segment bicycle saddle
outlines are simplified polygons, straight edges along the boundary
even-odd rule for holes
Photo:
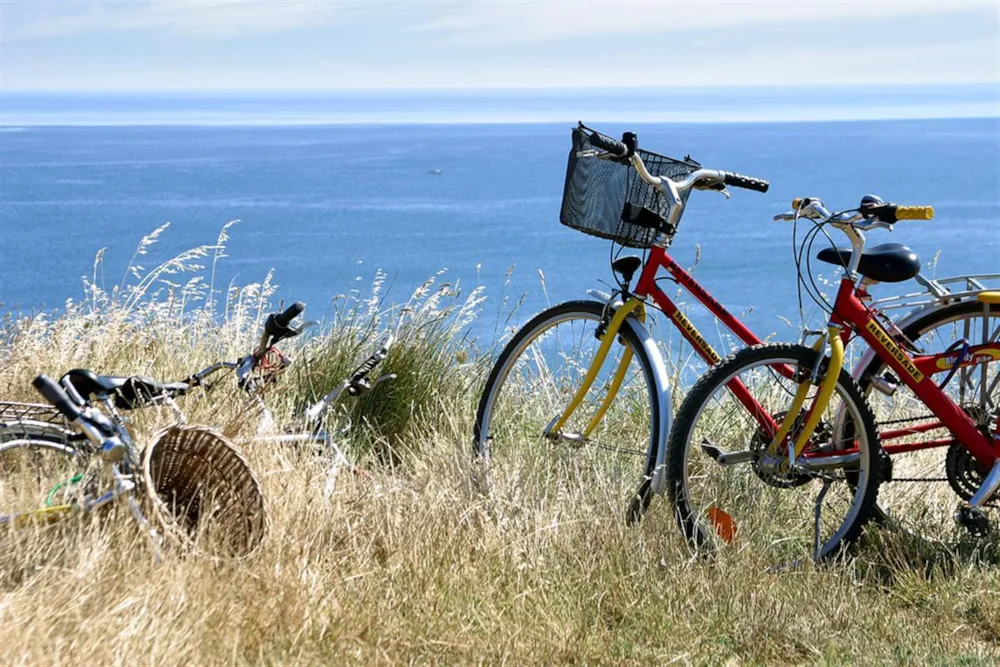
[[[874,281],[892,283],[908,280],[916,276],[920,271],[920,258],[908,246],[898,243],[886,243],[865,250],[860,259],[858,270],[861,275]],[[825,248],[816,255],[818,260],[847,268],[852,252],[851,248]]]
[[[114,396],[115,406],[121,409],[132,409],[150,403],[156,398],[181,395],[190,387],[186,382],[160,383],[148,377],[138,376],[125,377],[98,375],[92,371],[84,369],[75,369],[66,373],[61,380],[69,382],[81,396],[88,400],[95,394],[108,394]]]

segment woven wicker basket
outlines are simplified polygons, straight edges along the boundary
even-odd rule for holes
[[[160,432],[145,452],[143,459],[143,477],[153,512],[165,533],[203,555],[224,558],[240,558],[250,555],[260,546],[266,534],[268,521],[262,492],[258,480],[237,448],[218,431],[204,426],[175,426]]]

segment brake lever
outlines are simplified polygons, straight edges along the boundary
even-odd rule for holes
[[[862,231],[868,231],[882,228],[892,232],[894,228],[892,223],[888,223],[884,221],[879,220],[874,222],[861,224],[855,222],[854,227]]]
[[[723,182],[714,180],[710,182],[706,181],[694,184],[693,188],[699,190],[709,190],[718,192],[724,195],[728,201],[731,197],[731,193]]]

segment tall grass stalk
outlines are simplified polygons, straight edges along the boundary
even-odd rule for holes
[[[994,664],[1000,655],[1000,577],[988,552],[914,551],[893,540],[871,545],[854,561],[767,575],[770,564],[751,551],[737,551],[714,563],[691,559],[661,501],[650,522],[632,529],[569,479],[556,497],[483,484],[483,471],[471,455],[472,416],[494,347],[469,335],[484,307],[482,290],[464,291],[437,274],[401,305],[386,302],[384,274],[377,275],[368,294],[340,297],[333,317],[286,350],[297,362],[266,397],[280,429],[293,426],[297,409],[326,391],[391,331],[398,341],[383,370],[400,376],[331,419],[352,421],[347,450],[373,473],[370,479],[342,477],[331,497],[324,493],[325,467],[310,449],[241,443],[265,488],[273,529],[261,554],[245,562],[218,565],[170,552],[159,567],[131,518],[123,510],[62,525],[0,534],[0,665],[120,665],[377,664],[390,663],[506,664]],[[0,395],[9,400],[36,400],[29,383],[40,371],[56,376],[73,367],[178,380],[220,358],[235,359],[250,349],[273,302],[273,276],[252,285],[227,287],[221,318],[216,317],[215,280],[195,281],[203,258],[220,259],[225,238],[145,271],[135,257],[125,280],[108,293],[98,284],[99,260],[82,303],[69,303],[63,313],[7,319],[0,337]],[[224,380],[214,392],[182,399],[190,421],[217,424],[247,422],[245,400]],[[149,410],[134,414],[139,441],[149,437],[170,416]],[[505,337],[511,304],[504,302],[487,324]]]

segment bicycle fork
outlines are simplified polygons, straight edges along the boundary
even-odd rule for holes
[[[574,396],[562,414],[554,419],[544,428],[543,436],[552,441],[567,441],[576,446],[582,446],[603,418],[617,394],[626,375],[633,356],[632,349],[626,346],[619,364],[601,404],[581,433],[562,433],[563,428],[589,392],[606,359],[611,347],[627,317],[635,311],[640,321],[645,321],[645,311],[643,303],[635,298],[631,298],[617,309],[606,328],[598,350]]]
[[[798,385],[792,404],[782,423],[767,449],[768,455],[776,455],[780,446],[785,441],[799,417],[811,387],[818,383],[820,388],[819,393],[810,408],[806,421],[793,446],[787,446],[789,471],[794,470],[799,457],[812,437],[821,418],[829,405],[842,369],[844,358],[844,345],[840,335],[840,326],[829,324],[826,337],[820,337],[813,349],[817,351],[817,358],[809,377],[803,378]],[[822,504],[833,480],[825,472],[822,476],[822,487],[815,501],[814,508],[814,558],[819,558],[821,547],[821,520]],[[823,363],[827,359],[823,352],[828,342],[830,347],[830,355],[825,374],[820,381]]]
[[[785,440],[799,417],[811,386],[819,381],[820,391],[811,407],[806,421],[793,446],[788,448],[788,464],[790,469],[795,467],[798,458],[811,438],[823,414],[831,401],[844,361],[844,345],[840,335],[840,326],[830,324],[826,336],[819,339],[813,348],[818,354],[816,363],[809,377],[799,383],[791,406],[782,423],[767,449],[768,455],[776,455],[780,446]],[[821,353],[828,342],[831,350],[826,373],[820,382],[819,377],[823,361],[827,358]]]

